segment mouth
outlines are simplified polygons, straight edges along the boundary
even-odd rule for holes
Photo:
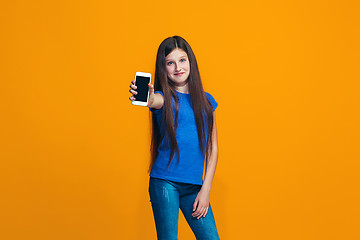
[[[182,73],[175,73],[174,75],[178,76],[182,76],[185,72],[180,72]]]

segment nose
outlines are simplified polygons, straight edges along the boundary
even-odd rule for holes
[[[181,70],[181,66],[180,68],[179,64],[176,64],[176,69],[175,67],[176,72],[179,72]]]

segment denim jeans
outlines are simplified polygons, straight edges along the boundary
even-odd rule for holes
[[[197,185],[177,182],[166,180],[150,177],[149,186],[149,194],[156,226],[157,236],[159,240],[177,240],[178,230],[178,224],[179,208],[180,208],[185,218],[195,235],[197,240],[219,240],[219,238],[212,210],[210,205],[207,215],[198,219],[192,216],[193,210],[193,204],[197,195],[201,188],[201,185]]]

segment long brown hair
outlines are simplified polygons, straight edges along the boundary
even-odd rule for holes
[[[166,56],[176,48],[181,49],[187,53],[190,65],[190,73],[187,81],[195,117],[201,151],[205,156],[205,152],[210,153],[212,145],[213,115],[213,111],[211,103],[204,92],[197,63],[195,56],[190,46],[186,40],[178,36],[174,36],[165,39],[160,45],[158,49],[156,61],[155,78],[154,91],[162,91],[164,95],[164,102],[162,114],[160,122],[163,127],[160,127],[157,122],[156,117],[152,113],[152,130],[151,153],[151,160],[149,170],[150,172],[155,162],[158,152],[158,148],[162,141],[169,145],[171,150],[168,166],[170,166],[176,152],[180,158],[179,148],[176,139],[176,131],[178,120],[178,114],[179,106],[177,97],[175,87],[168,78],[166,70],[165,61]],[[175,106],[175,116],[173,112],[173,106]],[[209,156],[206,153],[206,158]]]

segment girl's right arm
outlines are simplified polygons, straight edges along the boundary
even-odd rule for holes
[[[162,95],[158,93],[155,94],[154,91],[154,87],[152,84],[148,84],[150,93],[149,91],[148,107],[158,109],[162,108],[162,107],[164,103],[164,99]],[[134,95],[129,98],[132,101],[136,100],[135,99],[133,96],[137,94],[136,90],[137,88],[134,84],[134,79],[131,83],[129,92],[133,94]]]

